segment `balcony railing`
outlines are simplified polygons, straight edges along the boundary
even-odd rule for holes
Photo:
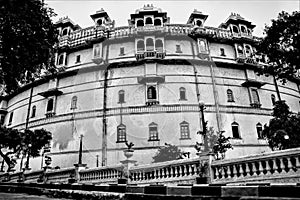
[[[152,50],[154,51],[140,51],[136,52],[136,58],[139,62],[139,60],[148,59],[163,59],[165,56],[165,52],[163,51],[158,51]]]

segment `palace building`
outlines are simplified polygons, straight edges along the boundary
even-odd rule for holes
[[[278,99],[278,95],[288,104],[294,113],[300,110],[300,97],[299,82],[289,80],[285,85],[278,82],[279,95],[276,90],[275,79],[271,76],[257,75],[257,69],[264,66],[264,56],[256,54],[256,47],[260,39],[251,34],[256,26],[238,14],[233,13],[218,27],[205,26],[207,15],[194,9],[186,24],[177,24],[172,22],[167,13],[151,5],[146,5],[129,16],[128,26],[115,27],[115,23],[103,9],[90,16],[94,23],[92,27],[82,28],[67,17],[59,20],[56,24],[59,34],[59,43],[55,46],[56,52],[55,60],[58,72],[55,76],[45,73],[43,77],[22,87],[17,93],[1,97],[1,122],[8,127],[20,129],[36,129],[43,128],[53,133],[50,155],[52,159],[52,166],[71,167],[78,162],[78,153],[81,134],[82,136],[83,151],[82,160],[89,167],[117,165],[125,158],[122,151],[126,148],[125,141],[133,142],[135,151],[133,157],[140,164],[151,163],[153,157],[159,148],[167,143],[175,145],[193,157],[196,153],[194,146],[196,142],[202,142],[202,136],[196,133],[202,130],[202,116],[199,105],[201,101],[205,104],[204,115],[209,127],[213,127],[215,131],[225,131],[224,136],[229,136],[234,149],[227,152],[226,157],[230,158],[270,151],[266,141],[261,136],[263,125],[270,120],[274,102]],[[31,159],[30,165],[34,170],[41,167],[42,157]]]

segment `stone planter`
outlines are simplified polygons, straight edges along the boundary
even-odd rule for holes
[[[132,157],[133,155],[134,150],[132,149],[128,149],[124,150],[124,156],[128,159]]]

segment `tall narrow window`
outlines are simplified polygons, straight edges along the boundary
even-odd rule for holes
[[[220,48],[220,55],[222,56],[226,56],[225,53],[225,49],[224,48]]]
[[[77,55],[76,58],[76,63],[77,63],[81,62],[80,55]]]
[[[232,30],[233,30],[234,33],[239,33],[239,31],[237,27],[238,26],[233,26]]]
[[[180,45],[176,45],[176,53],[182,53],[181,46]]]
[[[147,89],[147,99],[154,100],[156,100],[157,97],[156,92],[156,87],[154,86],[149,86]]]
[[[157,39],[155,42],[155,47],[158,52],[163,52],[163,43],[161,39]]]
[[[273,95],[272,93],[271,98],[272,105],[275,105],[276,99],[274,93]]]
[[[137,43],[137,51],[139,52],[140,51],[144,51],[145,47],[144,45],[144,41],[143,40],[139,40]]]
[[[204,39],[200,39],[198,40],[199,48],[200,53],[207,52],[208,49],[207,48],[206,41]]]
[[[124,52],[124,47],[120,47],[120,54],[121,56],[126,54]]]
[[[258,138],[261,139],[262,139],[262,127],[261,123],[257,123],[256,127],[257,133]]]
[[[96,58],[100,57],[100,46],[101,45],[97,44],[95,45],[94,46],[94,58]]]
[[[183,87],[182,86],[179,90],[180,96],[180,100],[186,100],[186,89]]]
[[[234,121],[231,125],[232,129],[232,132],[233,138],[240,138],[239,128],[239,124],[235,122]]]
[[[31,118],[34,118],[36,115],[36,107],[35,104],[32,108],[31,113]]]
[[[251,89],[252,96],[252,100],[254,104],[260,104],[260,102],[258,92],[256,89]]]
[[[190,139],[189,127],[189,123],[188,123],[185,121],[184,121],[180,123],[180,131],[181,135],[180,139]]]
[[[49,112],[53,111],[53,105],[54,107],[53,103],[54,105],[54,101],[52,98],[48,100],[47,107],[47,112]]]
[[[244,55],[243,51],[243,47],[240,45],[238,45],[237,48],[238,56],[241,57]]]
[[[117,143],[126,142],[126,126],[124,124],[120,124],[117,128]]]
[[[249,45],[247,45],[246,44],[245,49],[246,56],[251,56],[251,49]]]
[[[73,96],[71,102],[71,109],[73,110],[77,108],[77,96]]]
[[[153,122],[150,124],[149,125],[149,141],[157,141],[159,140],[158,135],[157,124]]]
[[[145,24],[148,25],[153,24],[152,19],[151,17],[147,17],[145,21]]]
[[[118,93],[119,97],[119,102],[117,103],[125,103],[125,94],[124,90],[120,90]]]
[[[148,38],[146,41],[146,50],[149,51],[154,51],[154,43],[152,38]]]
[[[9,124],[10,126],[13,120],[13,112],[11,112],[9,118],[8,126]]]
[[[234,98],[232,90],[228,89],[227,92],[227,98],[228,100],[226,101],[230,102],[234,102]]]
[[[58,61],[58,65],[62,65],[64,60],[64,57],[62,53],[61,55],[59,55]]]
[[[247,33],[247,28],[246,30],[245,26],[241,26],[241,32],[246,33]]]

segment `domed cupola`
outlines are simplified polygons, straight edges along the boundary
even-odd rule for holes
[[[232,14],[227,18],[225,22],[220,25],[219,28],[224,28],[229,30],[235,35],[252,35],[253,28],[256,26],[250,22],[251,21],[246,20],[238,14],[234,13],[230,13]]]
[[[169,19],[166,12],[161,12],[163,11],[159,8],[154,7],[152,4],[146,4],[148,5],[144,5],[144,7],[136,10],[135,14],[131,14],[131,18],[132,19],[128,20],[129,24],[129,26],[139,27],[148,26],[162,26],[166,23],[169,23]]]
[[[55,24],[57,28],[58,32],[59,30],[59,35],[62,36],[70,35],[71,33],[72,32],[76,30],[81,28],[80,26],[76,24],[67,16],[66,17],[60,18]]]
[[[90,15],[90,16],[93,20],[95,24],[95,26],[102,27],[113,28],[114,26],[114,20],[113,22],[107,13],[102,7],[101,10],[95,12],[97,13]]]
[[[202,27],[204,24],[208,16],[208,15],[203,14],[202,12],[198,11],[195,9],[191,14],[187,22],[187,24],[190,24],[194,26],[192,27]]]

